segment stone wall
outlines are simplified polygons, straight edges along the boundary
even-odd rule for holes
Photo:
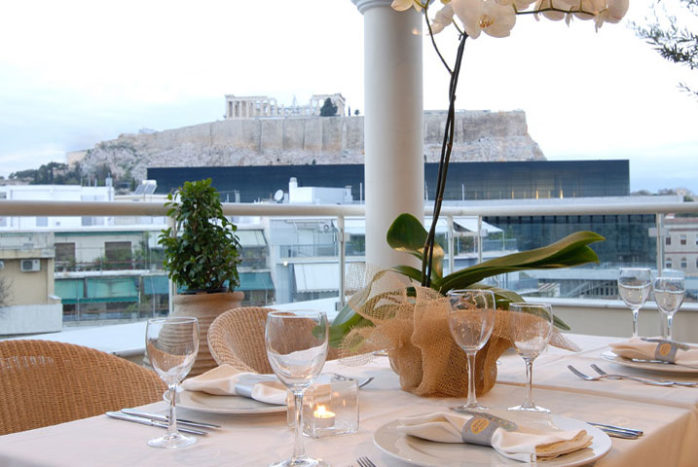
[[[223,166],[244,166],[363,163],[363,117],[288,117],[280,118],[232,119],[146,134],[125,134],[116,139],[100,143],[88,152],[82,163],[84,171],[88,172],[107,164],[117,179],[128,175],[142,181],[148,167]],[[452,157],[453,161],[472,161],[545,160],[541,150],[528,134],[525,113],[521,111],[503,112],[463,111],[456,114],[455,141]],[[446,114],[442,111],[429,111],[424,114],[425,161],[438,162]]]

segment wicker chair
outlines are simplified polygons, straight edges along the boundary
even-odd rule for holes
[[[101,414],[107,411],[146,404],[160,400],[167,385],[153,371],[118,357],[93,349],[76,345],[50,341],[34,340],[8,340],[0,342],[0,435],[37,428]]]
[[[242,371],[250,371],[260,373],[273,373],[267,357],[265,345],[265,332],[266,318],[268,313],[275,310],[270,308],[256,307],[239,307],[227,311],[218,316],[212,323],[208,332],[208,344],[211,355],[218,364],[228,364]],[[339,358],[338,349],[330,347],[328,354],[328,360]]]
[[[228,364],[242,371],[251,371],[261,373],[273,373],[272,369],[267,358],[264,337],[267,314],[274,309],[258,307],[238,307],[227,311],[218,316],[211,324],[208,331],[208,345],[211,354],[218,365]]]

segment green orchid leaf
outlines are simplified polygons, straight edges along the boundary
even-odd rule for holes
[[[427,232],[421,222],[411,214],[403,213],[396,218],[387,231],[387,242],[391,248],[397,251],[416,253],[422,251],[427,237]],[[421,260],[421,253],[419,256]]]
[[[536,249],[512,254],[493,259],[455,272],[445,277],[441,283],[439,289],[442,293],[455,288],[465,288],[485,278],[504,273],[532,269],[543,269],[569,267],[598,261],[597,255],[587,244],[601,240],[605,238],[593,232],[584,231],[572,234],[550,245]]]
[[[397,251],[408,253],[422,261],[424,260],[424,247],[428,234],[421,221],[411,214],[403,213],[396,218],[389,228],[387,234],[387,242],[390,247]],[[432,255],[432,281],[440,282],[443,275],[443,269],[444,249],[435,242]],[[408,276],[414,279],[421,282],[421,270],[417,279],[410,275]]]

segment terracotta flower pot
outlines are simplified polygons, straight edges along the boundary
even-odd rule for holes
[[[178,295],[174,296],[174,308],[172,316],[190,316],[198,318],[200,331],[200,343],[197,358],[188,376],[195,376],[217,366],[209,350],[207,340],[208,329],[213,320],[222,313],[233,308],[239,307],[244,297],[244,293],[239,291],[232,292],[205,293]]]

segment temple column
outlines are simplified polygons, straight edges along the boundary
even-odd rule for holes
[[[391,0],[352,0],[364,17],[364,113],[365,186],[366,220],[366,262],[385,268],[400,264],[418,265],[418,260],[404,253],[395,252],[386,244],[386,231],[399,214],[407,212],[423,220],[424,176],[423,142],[422,15],[413,9],[399,13],[390,7]]]

